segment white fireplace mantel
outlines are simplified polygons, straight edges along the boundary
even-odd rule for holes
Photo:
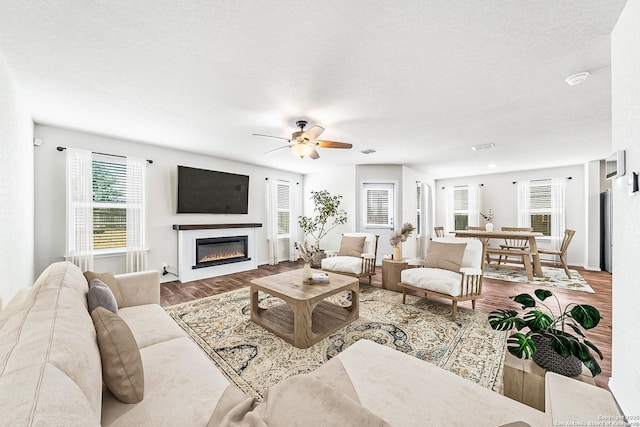
[[[255,222],[246,224],[212,224],[190,225],[174,225],[173,228],[178,231],[178,277],[181,283],[245,271],[257,268],[256,240],[257,228],[263,225]],[[192,268],[196,263],[196,239],[239,236],[247,236],[248,260],[244,261],[199,268]]]

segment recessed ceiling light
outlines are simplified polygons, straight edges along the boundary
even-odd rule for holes
[[[488,144],[484,144],[473,146],[471,147],[473,151],[479,151],[483,150],[492,149],[496,146],[495,145],[494,143],[486,143]]]
[[[567,84],[571,86],[576,85],[585,81],[589,75],[591,73],[587,72],[581,72],[570,76],[565,80]]]

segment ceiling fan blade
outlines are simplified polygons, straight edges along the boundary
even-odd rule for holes
[[[348,149],[352,148],[352,144],[350,143],[338,142],[334,141],[318,140],[319,141],[315,141],[315,145],[320,147],[323,148],[335,148]]]
[[[312,148],[312,150],[308,157],[314,160],[318,159],[320,157],[316,149],[314,148]]]
[[[265,154],[269,154],[282,149],[290,147],[290,145],[288,144],[265,152]]]
[[[269,138],[285,140],[290,142],[290,140],[289,138],[274,136],[262,134],[257,134],[255,133],[251,135],[265,137]]]
[[[314,125],[303,133],[301,137],[309,141],[315,141],[325,129],[323,127],[316,125]]]

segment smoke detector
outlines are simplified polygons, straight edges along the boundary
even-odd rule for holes
[[[589,75],[591,73],[587,72],[582,72],[570,76],[565,80],[567,84],[571,86],[579,84],[585,81]]]

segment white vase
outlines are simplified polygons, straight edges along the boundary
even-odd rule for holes
[[[311,268],[310,263],[306,262],[304,265],[302,274],[302,278],[303,282],[308,282],[310,281],[312,276],[312,272]]]
[[[485,226],[486,231],[491,232],[494,230],[494,226],[493,223],[487,223]]]

